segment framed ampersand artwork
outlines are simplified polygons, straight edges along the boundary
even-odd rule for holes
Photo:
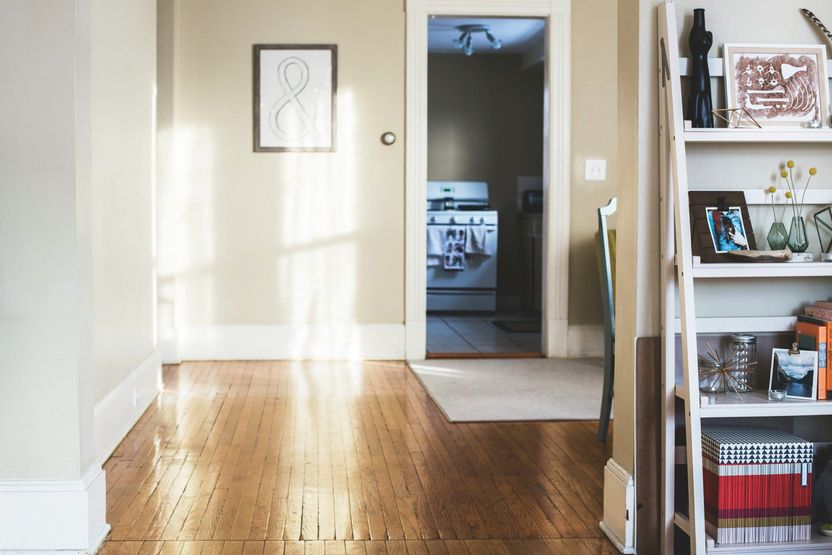
[[[281,45],[259,44],[253,46],[253,135],[255,152],[334,152],[336,148],[337,54],[337,45]]]

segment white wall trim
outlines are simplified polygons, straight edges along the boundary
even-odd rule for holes
[[[178,335],[175,330],[171,331],[168,330],[163,337],[161,333],[157,340],[157,346],[162,364],[177,364],[181,362],[178,347]]]
[[[635,528],[635,493],[634,478],[619,464],[614,459],[610,458],[605,465],[604,474],[604,510],[603,519],[599,524],[601,529],[621,553],[630,554],[636,553],[634,544]]]
[[[161,361],[159,351],[154,351],[120,383],[95,405],[94,414],[96,453],[98,463],[102,465],[109,457],[162,389]]]
[[[405,354],[405,327],[400,324],[354,324],[350,325],[285,325],[263,326],[211,326],[178,328],[179,352],[182,360],[302,360],[306,359],[353,360],[402,360]]]
[[[569,358],[604,357],[604,345],[603,326],[599,325],[573,325],[568,327],[568,354]]]
[[[45,481],[0,481],[0,551],[32,553],[62,551],[68,555],[94,553],[100,546],[111,528],[106,522],[106,493],[105,474],[100,466],[93,466],[81,479]]]
[[[548,357],[568,357],[568,287],[571,179],[571,0],[407,0],[406,86],[406,256],[405,271],[406,281],[405,304],[406,355],[409,360],[424,360],[426,352],[426,260],[425,214],[427,167],[427,31],[429,15],[543,17],[547,19],[546,39],[545,90],[544,167],[544,187],[547,199],[544,214],[545,244],[543,282],[543,352]]]

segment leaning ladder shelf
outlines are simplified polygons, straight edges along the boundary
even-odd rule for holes
[[[779,279],[832,277],[832,264],[701,264],[692,254],[688,197],[687,147],[696,143],[776,143],[791,144],[832,143],[832,130],[711,129],[707,130],[685,129],[682,106],[681,78],[688,61],[679,57],[675,7],[672,0],[659,4],[659,63],[661,219],[662,323],[663,406],[662,549],[666,555],[674,554],[676,529],[689,536],[691,553],[832,553],[832,539],[817,535],[807,542],[719,546],[706,534],[705,523],[701,433],[702,420],[731,418],[832,416],[832,402],[792,401],[772,403],[761,393],[745,394],[741,403],[730,397],[712,399],[699,395],[696,333],[726,333],[730,331],[783,332],[793,329],[795,318],[790,316],[757,318],[741,317],[697,318],[694,300],[694,285],[703,281],[760,278]],[[676,456],[683,450],[687,465],[688,515],[678,513],[674,498]],[[684,404],[685,448],[675,447],[677,398]],[[680,334],[683,383],[676,383],[676,335]],[[679,314],[675,311],[677,290]]]

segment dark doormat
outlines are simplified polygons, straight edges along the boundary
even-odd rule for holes
[[[542,329],[541,321],[539,320],[493,320],[492,324],[506,333],[541,333]]]

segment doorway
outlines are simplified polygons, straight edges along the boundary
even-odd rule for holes
[[[431,21],[452,16],[456,18],[540,19],[544,27],[542,61],[543,95],[543,145],[541,190],[543,194],[542,213],[539,217],[541,283],[539,297],[541,329],[537,353],[549,357],[566,357],[568,352],[567,337],[568,333],[567,318],[571,166],[570,143],[570,0],[496,0],[485,6],[476,0],[460,0],[451,4],[442,0],[409,0],[407,7],[407,143],[406,168],[406,357],[411,360],[426,359],[428,334],[427,255],[427,222],[429,127],[429,25]]]
[[[541,357],[543,220],[544,96],[545,20],[539,18],[449,17],[431,16],[428,25],[428,89],[426,271],[427,358]]]

